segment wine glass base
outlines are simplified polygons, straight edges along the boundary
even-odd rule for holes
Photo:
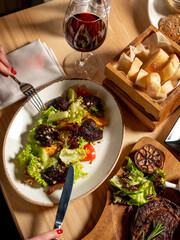
[[[81,78],[92,79],[94,78],[98,71],[99,63],[96,57],[96,56],[93,55],[93,53],[87,52],[83,52],[83,53],[76,51],[74,51],[66,56],[63,62],[63,68],[65,72],[67,77]]]

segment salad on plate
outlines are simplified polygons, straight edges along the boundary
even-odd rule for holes
[[[31,185],[38,184],[44,187],[48,187],[48,194],[50,194],[57,189],[62,187],[64,183],[70,165],[73,164],[75,171],[75,176],[74,180],[75,182],[80,178],[86,177],[89,173],[84,172],[82,162],[87,161],[91,164],[96,157],[96,153],[93,144],[102,142],[103,136],[103,129],[108,123],[104,118],[104,107],[99,97],[95,96],[89,91],[83,88],[78,88],[76,92],[73,88],[69,88],[65,94],[53,100],[47,108],[46,110],[42,111],[39,119],[35,124],[34,128],[29,133],[28,138],[28,142],[24,147],[20,154],[17,157],[17,161],[25,182]]]
[[[146,174],[139,170],[135,163],[131,160],[131,158],[127,156],[126,158],[127,162],[127,165],[122,169],[124,170],[122,175],[120,176],[114,176],[110,180],[110,186],[112,190],[113,199],[113,203],[132,205],[140,206],[148,202],[153,199],[157,196],[157,192],[156,191],[164,187],[163,186],[163,185],[166,178],[166,173],[161,169],[156,170],[151,174]]]

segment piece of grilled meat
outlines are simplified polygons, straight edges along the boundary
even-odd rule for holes
[[[86,105],[87,109],[88,107],[88,111],[90,111],[93,116],[94,114],[100,116],[98,117],[102,117],[104,113],[104,109],[100,98],[96,96],[93,96],[86,94],[84,95],[83,96],[83,104]],[[93,111],[93,108],[91,107],[95,107],[98,111]]]
[[[103,138],[103,130],[98,127],[96,127],[96,122],[92,119],[89,119],[85,120],[82,124],[79,129],[79,135],[82,136],[83,136],[86,141],[95,141],[99,140]]]
[[[63,111],[67,110],[70,104],[70,103],[67,97],[65,97],[61,96],[53,100],[53,102],[51,104],[53,107],[59,110]]]
[[[156,240],[172,240],[173,238],[174,233],[180,221],[180,207],[171,201],[165,198],[157,198],[153,200],[152,200],[145,204],[137,208],[136,212],[133,214],[131,226],[131,239],[134,240],[141,240],[144,231],[145,237],[149,236],[153,229],[153,221],[157,222],[156,223],[156,225],[159,221],[164,227],[164,229],[160,234],[155,237]]]
[[[41,124],[37,127],[35,136],[34,138],[39,141],[40,141],[40,145],[43,147],[50,147],[52,144],[54,140],[59,140],[59,134],[57,130],[50,126],[48,126],[44,124]]]
[[[66,167],[58,168],[53,165],[52,166],[48,168],[44,171],[41,172],[41,175],[43,179],[47,182],[49,186],[51,186],[57,183],[61,182],[65,182],[65,179],[67,174],[68,168]]]

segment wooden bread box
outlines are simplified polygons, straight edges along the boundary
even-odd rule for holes
[[[103,84],[122,100],[129,108],[149,129],[153,130],[165,119],[180,106],[180,85],[176,87],[173,91],[169,93],[167,97],[160,103],[152,99],[147,93],[135,86],[135,85],[126,75],[119,71],[114,67],[118,60],[121,54],[124,52],[128,54],[129,50],[129,46],[137,46],[141,43],[148,37],[152,34],[159,31],[158,29],[151,25],[124,49],[111,61],[106,65],[105,70],[105,74],[107,78],[104,80]],[[174,42],[166,36],[165,36],[169,41],[173,48],[175,54],[180,58],[180,46]]]

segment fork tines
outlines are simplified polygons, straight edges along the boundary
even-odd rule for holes
[[[34,87],[30,84],[28,83],[24,83],[20,81],[13,75],[14,76],[10,76],[19,86],[22,93],[27,97],[37,110],[37,111],[41,112],[40,111],[45,109],[45,107],[42,101]]]
[[[43,103],[36,90],[32,87],[31,89],[23,93],[25,94],[25,95],[39,112],[45,109],[45,107]]]

